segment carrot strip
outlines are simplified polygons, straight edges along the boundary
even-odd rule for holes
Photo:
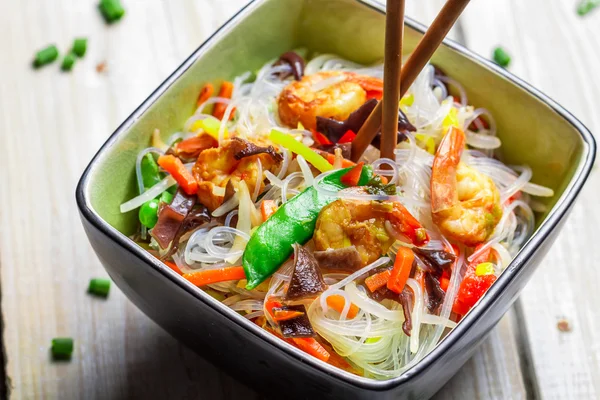
[[[214,283],[243,279],[246,278],[243,267],[239,266],[235,267],[228,267],[224,268],[203,270],[195,272],[183,274],[183,277],[196,286],[203,286]]]
[[[273,319],[276,321],[284,321],[296,318],[304,314],[304,313],[300,311],[279,309],[275,308],[274,310],[273,308]]]
[[[302,350],[311,355],[321,360],[326,362],[329,360],[330,356],[329,352],[314,338],[292,338],[293,342]]]
[[[356,164],[353,162],[347,159],[343,158],[342,161],[342,168],[346,168],[355,166]],[[333,165],[335,161],[335,155],[331,154],[332,153],[327,153],[326,158],[329,164]]]
[[[345,305],[345,301],[346,301],[344,297],[340,295],[332,295],[326,298],[327,305],[335,310],[339,313],[342,314]],[[349,310],[347,314],[347,318],[351,319],[355,318],[359,311],[359,307],[352,303],[351,304]]]
[[[277,205],[276,201],[272,200],[264,200],[261,204],[261,212],[263,220],[264,221],[266,221],[271,215],[275,213],[277,209]]]
[[[172,155],[163,155],[158,158],[157,163],[165,170],[172,175],[179,185],[185,192],[186,194],[191,195],[196,194],[198,190],[198,184],[193,176],[185,167],[180,159]]]
[[[233,84],[228,81],[224,81],[221,86],[219,92],[218,97],[230,99],[232,95],[233,89]],[[228,104],[220,103],[216,103],[213,109],[212,115],[216,118],[220,120],[222,119],[225,113]],[[233,117],[233,111],[231,115]]]
[[[162,262],[175,272],[181,275],[183,274],[179,268],[175,263],[168,261],[164,261]]]
[[[198,107],[208,100],[213,95],[214,91],[214,86],[210,83],[206,83],[201,90],[197,100],[197,102],[196,106]]]
[[[387,288],[399,294],[402,292],[412,269],[414,258],[414,254],[411,249],[404,247],[400,247],[398,251],[391,275],[387,283]]]
[[[391,270],[385,270],[381,272],[373,275],[365,279],[365,283],[368,288],[371,292],[374,292],[382,287],[386,285],[391,275]]]

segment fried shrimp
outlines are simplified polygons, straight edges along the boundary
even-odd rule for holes
[[[456,127],[452,127],[441,142],[434,159],[431,178],[431,200],[433,220],[443,234],[469,246],[474,246],[485,241],[491,234],[502,216],[502,211],[499,191],[491,178],[459,161],[465,145],[465,133]]]
[[[241,180],[245,181],[250,192],[254,192],[257,180],[263,190],[264,185],[263,180],[258,177],[259,170],[257,161],[260,161],[262,170],[274,171],[279,165],[283,157],[274,150],[273,146],[262,147],[242,139],[235,137],[226,141],[222,146],[205,150],[201,152],[192,170],[194,176],[198,183],[198,198],[211,212],[222,204],[225,200],[233,195],[235,189]]]
[[[278,106],[279,116],[283,124],[295,128],[300,121],[306,129],[316,129],[316,116],[336,119],[342,121],[347,119],[350,114],[361,106],[374,93],[382,93],[383,83],[381,79],[357,74],[352,72],[338,71],[327,71],[305,76],[299,81],[294,81],[284,88],[278,99]]]
[[[420,246],[428,242],[428,237],[426,231],[414,217],[399,202],[375,202],[352,200],[337,200],[324,208],[317,219],[315,233],[313,237],[315,244],[316,250],[336,249],[355,246],[361,257],[364,266],[376,260],[387,251],[395,239],[386,229],[385,222],[389,221],[395,230],[409,238],[413,244]]]

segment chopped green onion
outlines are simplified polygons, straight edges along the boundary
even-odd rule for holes
[[[37,52],[34,61],[33,65],[37,68],[51,63],[57,59],[59,54],[57,47],[55,45],[51,45]]]
[[[500,66],[505,68],[510,64],[511,60],[511,59],[509,55],[503,48],[499,47],[498,47],[494,50],[493,57],[494,61]]]
[[[88,288],[88,292],[95,295],[104,297],[108,296],[109,291],[111,283],[111,281],[107,279],[95,278],[90,280],[89,286]]]
[[[75,55],[81,58],[85,55],[87,48],[87,39],[85,38],[76,38],[74,41],[72,51]]]
[[[73,351],[73,338],[53,338],[52,341],[51,351],[54,359],[70,359]]]
[[[118,21],[124,15],[125,11],[121,4],[119,0],[100,0],[99,8],[104,18],[107,23],[112,23]]]
[[[71,53],[68,53],[63,59],[62,63],[61,68],[64,71],[70,71],[72,68],[75,62],[76,58],[75,54]]]
[[[600,0],[582,0],[580,4],[578,5],[577,12],[580,16],[583,16],[590,12],[593,9],[599,5],[600,5]]]

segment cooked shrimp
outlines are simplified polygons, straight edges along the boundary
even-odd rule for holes
[[[321,211],[317,220],[315,233],[313,237],[315,244],[316,250],[336,249],[355,246],[361,257],[364,266],[371,263],[384,254],[395,240],[385,228],[385,222],[389,221],[394,229],[407,237],[416,245],[424,245],[428,240],[427,233],[417,220],[399,202],[375,202],[351,200],[336,200]]]
[[[453,126],[442,140],[435,156],[432,169],[431,184],[431,199],[433,220],[443,234],[469,246],[474,246],[485,241],[493,231],[502,216],[502,211],[499,192],[492,179],[473,168],[466,165],[459,160],[465,145],[465,132]]]
[[[228,198],[232,196],[240,181],[245,180],[250,193],[254,192],[258,180],[260,183],[260,191],[264,188],[263,180],[258,178],[258,160],[260,160],[263,171],[268,170],[272,172],[277,168],[282,160],[282,156],[274,150],[272,146],[260,147],[243,139],[235,138],[226,141],[222,146],[205,150],[200,153],[192,171],[194,176],[198,183],[198,198],[211,212],[222,204]]]
[[[299,121],[307,129],[316,129],[316,116],[331,118],[342,121],[347,119],[350,114],[364,104],[370,93],[382,93],[383,81],[377,78],[357,74],[352,72],[336,71],[325,71],[302,77],[301,81],[294,81],[284,88],[278,99],[279,116],[283,124],[296,128]]]

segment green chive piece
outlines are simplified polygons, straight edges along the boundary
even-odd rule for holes
[[[71,53],[68,53],[63,59],[62,63],[61,68],[64,71],[70,71],[72,68],[75,62],[76,58],[75,54]]]
[[[92,294],[103,297],[107,297],[110,289],[111,282],[109,279],[95,278],[90,280],[88,291],[91,295]]]
[[[63,360],[66,359],[70,359],[74,348],[73,343],[73,338],[53,338],[51,348],[52,355],[54,359],[59,359]]]
[[[38,68],[51,63],[57,59],[59,54],[57,47],[55,45],[51,45],[37,52],[33,63],[34,67]]]
[[[580,16],[584,16],[585,15],[595,8],[600,5],[600,0],[584,0],[578,5],[577,12]]]
[[[494,50],[493,57],[494,61],[499,65],[504,68],[508,67],[511,61],[511,57],[510,56],[503,48],[499,47],[498,47]]]
[[[72,51],[74,54],[80,58],[84,56],[86,52],[87,48],[87,39],[85,38],[76,38],[74,41]]]
[[[106,22],[110,24],[117,21],[122,18],[125,13],[125,11],[119,0],[100,0],[99,8]]]

